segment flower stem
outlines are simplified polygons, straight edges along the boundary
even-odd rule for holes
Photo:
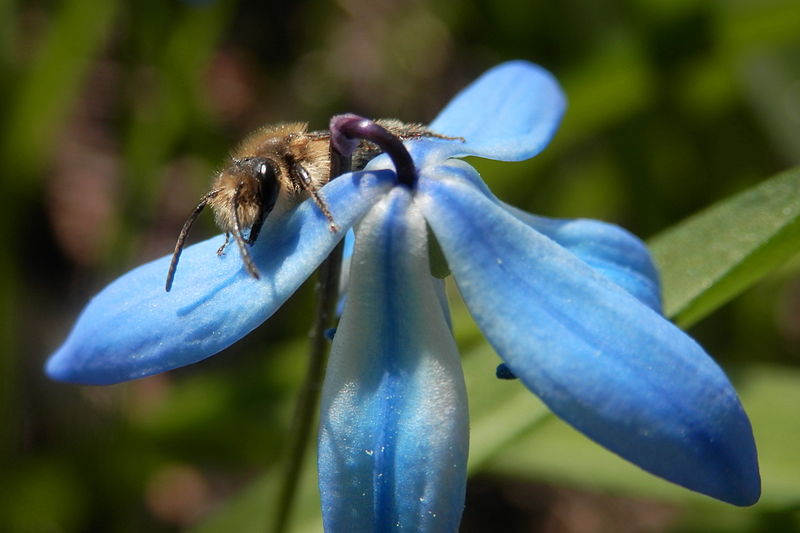
[[[330,340],[327,332],[334,325],[340,277],[343,249],[341,241],[317,270],[316,298],[317,302],[313,329],[311,334],[310,357],[304,381],[297,399],[292,426],[287,443],[288,455],[286,459],[284,473],[278,497],[277,513],[270,530],[273,533],[285,533],[288,529],[291,513],[296,501],[297,491],[317,416],[318,404],[327,363]],[[331,179],[350,170],[350,157],[342,155],[335,147],[331,145]]]

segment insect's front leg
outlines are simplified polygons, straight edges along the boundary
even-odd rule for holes
[[[225,240],[223,244],[218,248],[217,252],[216,252],[218,256],[223,256],[225,253],[225,248],[228,246],[230,238],[230,233],[226,231],[225,236]]]
[[[243,186],[243,182],[240,181],[231,200],[231,208],[233,216],[233,237],[237,244],[246,269],[251,276],[256,279],[260,279],[259,273],[248,250],[244,239],[242,235],[241,224],[239,214],[239,205],[240,197]]]
[[[290,177],[294,186],[299,190],[308,192],[315,203],[329,222],[329,227],[332,232],[339,231],[326,203],[318,193],[318,190],[307,170],[300,163],[295,161],[290,165]]]

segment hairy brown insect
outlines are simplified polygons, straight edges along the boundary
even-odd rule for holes
[[[246,269],[256,280],[260,276],[247,248],[256,242],[266,217],[271,213],[279,213],[291,208],[310,196],[329,222],[331,231],[338,231],[335,222],[325,202],[318,194],[319,189],[330,180],[331,148],[329,131],[307,132],[307,123],[297,122],[264,127],[247,137],[231,155],[231,163],[217,174],[210,191],[203,196],[182,227],[176,243],[166,280],[166,292],[171,288],[178,262],[191,226],[206,206],[212,207],[218,227],[226,233],[226,240],[216,253],[222,256],[232,236],[238,247]],[[451,138],[439,135],[418,124],[407,124],[391,119],[379,119],[376,123],[403,140],[421,137]],[[359,170],[380,151],[377,146],[367,141],[361,141],[352,158],[352,170]]]

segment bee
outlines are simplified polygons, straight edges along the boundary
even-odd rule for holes
[[[180,256],[190,229],[206,206],[213,210],[217,225],[225,234],[225,240],[216,253],[223,256],[232,236],[237,245],[246,270],[252,277],[259,279],[259,273],[247,248],[254,245],[268,215],[285,212],[310,197],[328,221],[331,232],[337,231],[335,221],[319,191],[331,178],[331,162],[330,131],[307,132],[308,124],[303,122],[293,122],[264,127],[248,136],[231,155],[230,163],[217,173],[210,191],[205,194],[186,220],[178,236],[167,275],[165,289],[170,292]],[[421,124],[406,124],[394,119],[378,119],[376,123],[403,140],[424,137],[455,139],[432,132]],[[353,154],[351,166],[352,170],[360,170],[381,151],[377,146],[363,139]]]

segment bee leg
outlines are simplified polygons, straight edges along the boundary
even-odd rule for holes
[[[234,225],[232,233],[240,252],[241,257],[248,272],[254,279],[260,279],[259,273],[252,259],[242,234],[238,211],[239,205],[239,199],[244,182],[240,181],[231,200],[231,205],[233,216],[233,221]]]
[[[404,140],[424,138],[433,138],[445,140],[451,140],[455,141],[466,142],[466,139],[462,137],[458,137],[442,135],[427,129],[422,126],[420,130],[408,133],[401,133],[393,132],[399,137]]]
[[[318,193],[318,190],[312,181],[306,169],[300,164],[295,162],[291,167],[291,177],[293,182],[300,189],[309,193],[315,203],[329,222],[329,229],[333,232],[339,231],[326,203]]]
[[[230,238],[230,233],[226,231],[225,236],[225,240],[223,244],[218,248],[217,252],[216,252],[218,256],[223,256],[225,253],[225,248],[228,246]]]
[[[218,194],[219,190],[213,190],[203,196],[198,204],[186,220],[180,232],[177,240],[169,267],[165,287],[165,291],[170,292],[179,259],[185,244],[188,233],[193,224],[208,202]]]

